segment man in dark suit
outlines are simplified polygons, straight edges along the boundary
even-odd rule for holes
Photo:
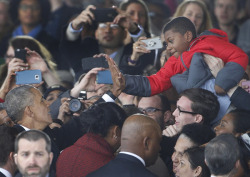
[[[137,115],[133,115],[126,119],[122,129],[121,140],[121,151],[114,160],[111,161],[106,165],[102,167],[96,171],[86,176],[89,177],[137,177],[141,176],[146,177],[157,177],[152,173],[146,169],[146,166],[149,166],[155,163],[156,159],[157,159],[160,148],[161,130],[158,124],[152,119],[144,115],[140,114],[135,114]]]
[[[1,127],[0,125],[0,177],[10,177],[14,176],[15,170],[16,170],[16,166],[14,162],[14,143],[17,132],[14,128],[5,126],[6,125],[2,125]]]
[[[83,135],[80,124],[80,119],[73,118],[65,124],[60,128],[55,128],[51,129],[48,125],[52,123],[52,119],[50,113],[49,106],[39,90],[33,87],[28,85],[24,85],[16,88],[10,91],[7,95],[5,101],[6,110],[10,118],[16,123],[15,127],[20,131],[28,130],[32,129],[41,130],[48,134],[51,140],[52,147],[52,151],[54,155],[53,162],[52,160],[51,170],[55,172],[55,164],[58,157],[61,151],[67,147],[73,144],[77,139]]]

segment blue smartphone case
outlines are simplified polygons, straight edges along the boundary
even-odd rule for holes
[[[100,84],[113,84],[112,78],[110,70],[102,70],[104,71],[99,71],[97,75],[97,83]]]
[[[24,70],[26,71],[22,71],[16,72],[16,83],[17,85],[32,84],[38,84],[42,81],[42,77],[41,72],[40,70]]]

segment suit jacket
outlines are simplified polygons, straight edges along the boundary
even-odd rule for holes
[[[136,158],[130,155],[119,153],[116,158],[104,166],[94,172],[86,176],[89,177],[133,177],[156,177],[156,175],[155,175],[148,170],[146,168],[139,159]]]
[[[51,141],[51,146],[53,154],[53,159],[52,163],[50,167],[50,174],[54,174],[56,171],[56,163],[58,156],[59,158],[60,151],[70,146],[76,142],[78,138],[80,138],[83,134],[82,130],[81,129],[80,122],[79,118],[72,118],[70,121],[65,124],[60,128],[55,127],[57,128],[51,129],[50,127],[46,127],[43,131],[50,137]],[[15,127],[19,132],[24,131],[24,128],[17,124]]]
[[[0,172],[0,177],[6,177],[4,174]]]

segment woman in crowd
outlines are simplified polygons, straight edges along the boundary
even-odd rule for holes
[[[189,18],[194,24],[198,35],[199,34],[203,32],[203,31],[208,30],[212,28],[212,23],[211,18],[209,14],[208,9],[205,3],[201,0],[185,0],[178,6],[174,15],[173,14],[174,19],[176,17],[183,16]]]
[[[64,150],[59,157],[57,163],[57,176],[63,177],[74,176],[85,176],[90,173],[96,170],[106,164],[114,158],[114,154],[120,145],[121,131],[122,126],[127,116],[123,109],[114,103],[101,103],[93,106],[86,111],[81,114],[81,123],[83,127],[83,131],[87,133],[83,136],[73,145]]]
[[[180,159],[180,162],[177,168],[176,169],[176,177],[210,177],[210,172],[206,164],[205,165],[204,147],[193,147],[195,148],[190,148],[184,151],[184,153]]]
[[[132,20],[134,22],[139,25],[143,28],[143,33],[139,36],[144,36],[149,37],[151,36],[150,29],[150,19],[148,15],[148,9],[145,3],[141,0],[125,0],[127,1],[123,1],[120,5],[120,9],[125,12],[125,14],[129,16]],[[126,35],[128,36],[126,40],[125,41],[126,44],[130,42],[131,42],[131,40],[130,35]],[[135,38],[134,40],[136,41]]]
[[[237,110],[233,110],[226,114],[222,119],[219,125],[214,128],[214,130],[217,136],[223,133],[230,133],[237,137],[238,137],[247,132],[250,128],[250,113],[249,111],[236,109]]]
[[[202,145],[208,142],[213,138],[215,137],[215,134],[209,126],[206,126],[202,124],[196,123],[192,123],[194,124],[188,124],[184,126],[178,138],[174,147],[174,151],[171,158],[173,163],[173,172],[176,173],[176,170],[180,162],[180,158],[181,158],[185,150],[189,149],[187,148],[196,147]]]
[[[9,32],[2,40],[0,44],[1,49],[0,54],[0,56],[3,56],[6,52],[8,45],[8,43],[9,39],[20,35],[26,35],[31,36],[36,39],[44,45],[45,45],[55,58],[57,54],[57,49],[58,41],[57,41],[47,34],[44,28],[50,16],[50,4],[48,0],[28,0],[30,1],[22,0],[12,0],[9,5],[10,9],[10,15],[13,22],[16,28],[15,27],[14,31],[9,31]]]
[[[29,36],[18,36],[14,38],[13,38],[9,41],[9,45],[8,50],[5,56],[5,64],[1,65],[0,68],[0,86],[3,86],[4,81],[9,77],[11,77],[11,74],[17,71],[26,70],[28,69],[33,70],[37,70],[35,69],[41,70],[43,79],[45,82],[46,86],[40,89],[46,89],[44,88],[56,84],[60,84],[60,82],[55,72],[56,72],[56,64],[53,62],[52,57],[50,53],[40,42],[33,38]],[[27,51],[26,60],[27,58],[27,62],[26,64],[23,60],[16,58],[15,57],[15,50],[18,49],[26,49]],[[9,89],[11,89],[14,85],[15,87],[15,83],[9,83],[11,84]],[[2,98],[3,100],[5,96],[3,96]],[[14,81],[14,79],[11,80]]]

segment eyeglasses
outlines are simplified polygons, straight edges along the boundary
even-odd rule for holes
[[[34,5],[20,4],[19,7],[20,10],[27,11],[29,9],[33,11],[39,10],[40,9],[40,5],[36,4]]]
[[[142,112],[143,112],[147,114],[151,114],[157,111],[164,111],[162,110],[157,108],[151,107],[149,107],[144,109],[142,108],[137,108]]]
[[[108,26],[112,29],[118,29],[120,26],[116,24],[109,24],[103,23],[99,23],[98,27],[101,29],[106,29]]]
[[[192,114],[193,115],[198,114],[198,113],[186,111],[182,111],[178,105],[176,109],[178,109],[179,113],[179,115],[182,113]]]

